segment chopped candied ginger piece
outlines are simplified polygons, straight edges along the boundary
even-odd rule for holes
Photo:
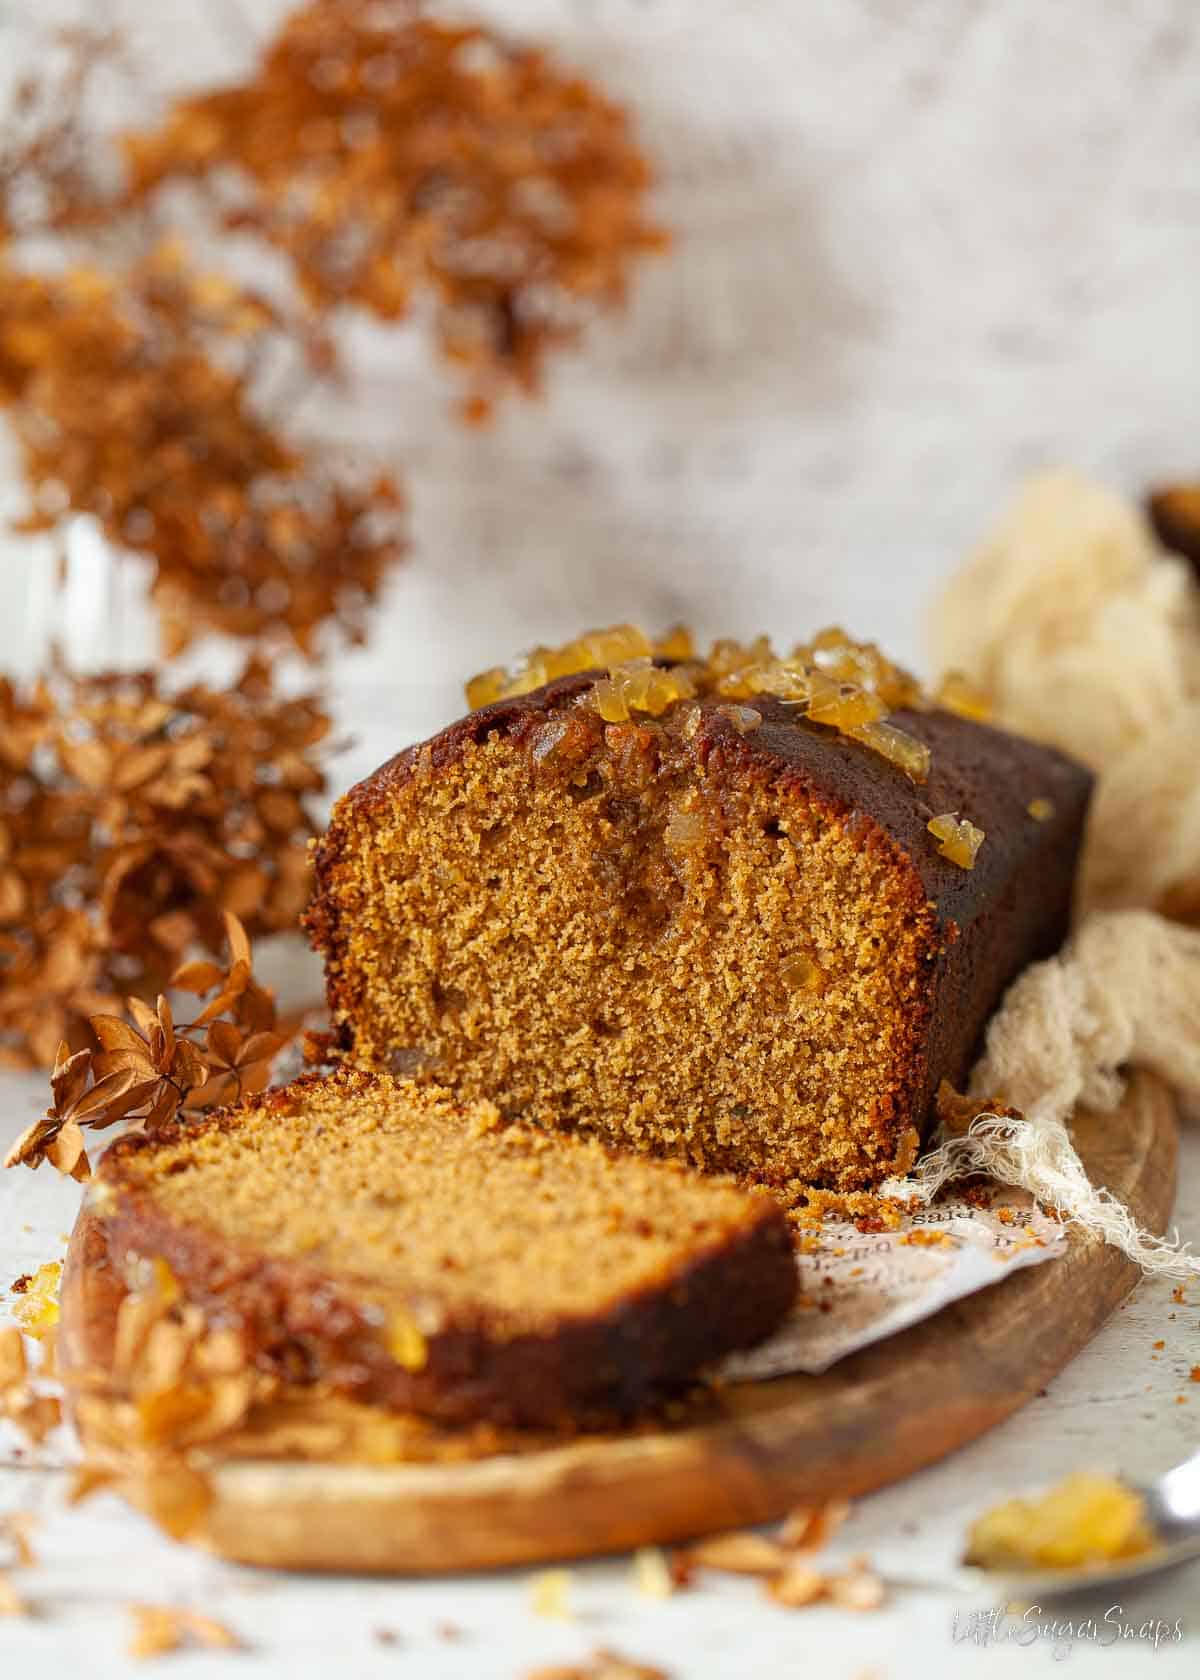
[[[824,981],[824,973],[819,964],[802,952],[791,957],[780,967],[780,978],[790,992],[816,992],[822,988]]]
[[[534,1615],[548,1619],[571,1620],[570,1588],[571,1578],[569,1571],[562,1569],[553,1569],[537,1573],[530,1581],[530,1604]]]
[[[706,663],[709,671],[714,680],[730,677],[741,671],[758,669],[775,662],[769,641],[765,636],[759,636],[752,644],[742,644],[733,639],[725,638],[715,641],[711,649]]]
[[[970,1527],[965,1561],[988,1570],[1067,1569],[1139,1556],[1155,1548],[1156,1542],[1140,1495],[1114,1477],[1080,1471],[1069,1476],[1041,1497],[1012,1499],[985,1513]]]
[[[610,678],[601,678],[595,683],[591,696],[591,703],[604,721],[608,723],[618,723],[628,721],[630,716],[628,705],[621,687]]]
[[[705,839],[706,825],[701,813],[677,809],[671,812],[665,828],[666,843],[674,851],[690,851],[700,846]]]
[[[1056,807],[1051,799],[1040,796],[1031,800],[1027,807],[1027,814],[1037,822],[1044,822],[1052,820],[1056,812]]]
[[[469,679],[465,685],[465,694],[468,706],[473,712],[505,696],[510,676],[509,672],[503,667],[498,666],[480,673]]]
[[[404,1370],[415,1371],[423,1369],[428,1359],[428,1346],[424,1336],[414,1321],[403,1313],[393,1313],[389,1319],[387,1330],[387,1347],[392,1357]]]
[[[935,703],[943,709],[977,722],[988,722],[994,713],[988,696],[961,672],[951,671],[945,675],[935,695]]]
[[[675,626],[656,644],[637,626],[625,624],[590,631],[556,648],[537,646],[513,670],[497,666],[470,679],[466,685],[466,699],[472,711],[499,699],[520,696],[558,678],[593,669],[606,669],[654,659],[683,660],[692,658],[692,636],[684,626]],[[626,721],[621,717],[610,721]]]
[[[809,703],[807,714],[811,721],[832,727],[843,733],[849,733],[881,720],[885,716],[886,708],[878,694],[848,684],[836,683],[814,694]]]
[[[664,669],[654,664],[650,657],[611,667],[607,677],[598,679],[592,691],[591,703],[605,722],[616,723],[628,721],[634,710],[658,716],[677,700],[694,698],[696,687],[687,667],[679,666]]]
[[[849,731],[852,738],[867,746],[902,770],[913,782],[922,783],[928,779],[931,756],[929,747],[912,735],[889,722],[880,720]]]
[[[62,1262],[46,1262],[38,1267],[26,1289],[10,1303],[9,1311],[28,1334],[38,1337],[53,1329],[59,1321],[59,1306],[58,1293],[62,1270]]]
[[[693,635],[688,627],[680,623],[669,628],[654,644],[654,653],[657,658],[678,662],[692,661],[695,657],[695,648]]]
[[[949,813],[933,817],[927,824],[928,831],[939,841],[939,854],[966,870],[973,869],[979,851],[985,838],[985,832],[972,824],[966,819],[959,819],[957,813]]]
[[[889,710],[909,706],[925,706],[928,701],[916,679],[885,656],[875,643],[857,643],[837,626],[820,631],[808,644],[799,644],[793,650],[792,659],[823,673],[837,682],[862,688],[878,696]]]

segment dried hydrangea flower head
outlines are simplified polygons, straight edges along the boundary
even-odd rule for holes
[[[256,369],[273,344],[296,338],[293,327],[265,297],[216,276],[192,272],[178,243],[168,240],[118,278],[87,268],[45,278],[0,265],[0,404],[9,408],[33,505],[26,530],[53,529],[65,513],[93,515],[112,544],[149,557],[167,653],[177,653],[200,629],[289,642],[310,653],[318,627],[336,620],[353,640],[362,640],[364,611],[402,548],[398,523],[402,500],[392,479],[339,477],[324,463],[292,445],[258,413],[252,391]],[[317,334],[302,346],[311,361],[327,353]]]
[[[174,693],[150,673],[50,679],[24,689],[0,678],[0,1058],[10,1065],[51,1064],[61,1039],[77,1050],[91,1043],[85,1020],[96,1013],[118,1013],[127,994],[154,997],[191,947],[218,953],[226,941],[225,911],[240,917],[252,936],[292,929],[308,894],[307,842],[316,828],[308,800],[325,786],[319,753],[330,722],[313,697],[279,700],[263,663],[252,662],[234,688],[222,692],[198,684]]]
[[[651,171],[628,133],[626,114],[585,81],[557,70],[539,50],[515,46],[482,27],[450,25],[427,18],[408,0],[315,0],[292,14],[266,48],[255,74],[241,84],[179,100],[159,129],[125,136],[130,202],[144,204],[163,183],[188,178],[220,188],[226,225],[262,237],[286,253],[314,309],[354,303],[389,321],[408,315],[420,293],[433,294],[439,347],[468,376],[471,416],[481,418],[504,385],[535,389],[547,349],[575,337],[589,310],[621,301],[633,258],[665,244],[643,209]]]
[[[57,30],[35,53],[36,70],[19,77],[0,116],[0,246],[25,236],[74,231],[104,217],[119,182],[96,143],[91,114],[93,90],[109,66],[130,70],[123,60],[121,41],[115,32],[78,25]]]

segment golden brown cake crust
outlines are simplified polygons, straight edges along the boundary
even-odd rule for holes
[[[196,1123],[118,1140],[101,1160],[93,1204],[118,1271],[148,1257],[165,1261],[185,1300],[201,1307],[213,1324],[238,1328],[249,1360],[292,1383],[320,1382],[359,1401],[456,1422],[481,1419],[501,1425],[557,1427],[629,1416],[675,1392],[707,1363],[770,1334],[795,1299],[797,1276],[787,1220],[775,1201],[659,1164],[615,1157],[595,1145],[519,1125],[472,1134],[478,1114],[410,1084],[347,1070],[323,1078],[312,1074]],[[513,1147],[546,1154],[570,1178],[572,1158],[584,1157],[592,1174],[602,1159],[614,1169],[613,1197],[634,1211],[639,1182],[679,1211],[681,1231],[669,1260],[637,1286],[598,1301],[591,1266],[603,1292],[604,1242],[581,1260],[578,1311],[539,1307],[540,1280],[530,1275],[531,1307],[514,1313],[511,1302],[439,1297],[426,1276],[408,1294],[394,1279],[385,1290],[370,1275],[371,1256],[359,1256],[363,1277],[239,1240],[192,1210],[186,1218],[170,1207],[162,1182],[187,1173],[197,1153],[281,1116],[303,1118],[319,1104],[322,1150],[336,1148],[336,1105],[380,1100],[409,1103],[419,1118],[423,1106],[494,1152]],[[444,1209],[446,1224],[482,1217],[478,1205]],[[407,1346],[396,1353],[395,1312],[403,1314]],[[522,1209],[507,1210],[519,1229]],[[695,1237],[697,1204],[705,1211]]]
[[[899,710],[891,720],[931,749],[930,778],[920,786],[868,748],[798,716],[796,709],[765,695],[753,699],[761,724],[744,734],[715,695],[686,708],[699,714],[687,746],[698,775],[707,785],[760,791],[769,800],[800,803],[825,816],[888,876],[887,896],[914,978],[888,1019],[894,1067],[886,1093],[875,1099],[867,1142],[834,1161],[828,1149],[818,1154],[815,1180],[846,1190],[870,1185],[907,1164],[930,1123],[933,1096],[940,1080],[962,1081],[976,1052],[984,1025],[1007,985],[1025,965],[1057,949],[1067,929],[1075,868],[1091,784],[1089,772],[1053,750],[940,710]],[[549,721],[582,714],[576,704],[598,673],[565,677],[538,691],[482,708],[423,744],[400,753],[344,797],[317,852],[317,891],[305,921],[314,945],[325,955],[329,1004],[343,1050],[351,1059],[362,1052],[364,999],[361,965],[351,951],[354,930],[346,908],[345,881],[370,833],[422,784],[430,786],[498,736],[531,753]],[[944,812],[961,812],[987,834],[972,871],[942,857],[926,824]],[[774,1167],[767,1157],[744,1163],[735,1144],[725,1151],[687,1145],[690,1158],[782,1187],[803,1173],[794,1150]]]

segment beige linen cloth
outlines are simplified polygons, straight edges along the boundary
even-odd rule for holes
[[[1200,1260],[1176,1242],[1141,1232],[1122,1203],[1089,1183],[1071,1141],[1069,1123],[1076,1103],[1111,1111],[1123,1094],[1122,1068],[1139,1065],[1161,1076],[1188,1102],[1200,1102],[1200,928],[1186,924],[1200,921],[1200,591],[1189,568],[1162,552],[1138,510],[1097,486],[1064,472],[1028,484],[991,540],[950,584],[934,610],[935,657],[941,670],[961,670],[989,696],[996,722],[1057,745],[1092,766],[1098,778],[1082,859],[1074,932],[1059,956],[1030,967],[1011,987],[989,1029],[984,1054],[971,1075],[970,1093],[1017,1107],[1023,1119],[985,1113],[920,1161],[913,1178],[924,1197],[964,1170],[978,1170],[1027,1189],[1152,1271],[1180,1276],[1200,1274]]]

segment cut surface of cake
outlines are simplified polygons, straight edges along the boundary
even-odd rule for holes
[[[559,676],[553,659],[534,660],[515,681],[495,672],[475,684],[475,698],[496,698],[427,742],[395,757],[340,800],[316,857],[317,890],[306,924],[326,963],[328,995],[339,1052],[356,1065],[432,1078],[466,1098],[492,1098],[506,1115],[596,1132],[618,1143],[769,1185],[786,1197],[811,1184],[849,1192],[906,1169],[927,1129],[938,1082],[964,1080],[988,1018],[1011,979],[1064,938],[1091,777],[1062,754],[975,722],[961,693],[945,710],[875,651],[832,631],[781,660],[764,645],[718,644],[706,660],[618,656],[599,669]],[[609,653],[603,636],[576,644],[575,659]]]
[[[503,1121],[491,1103],[461,1106],[443,1091],[347,1070],[322,1078],[312,1075],[199,1121],[117,1141],[102,1159],[92,1203],[117,1273],[135,1279],[141,1261],[166,1262],[172,1286],[211,1323],[240,1332],[247,1360],[292,1382],[314,1382],[376,1405],[457,1421],[556,1425],[602,1413],[628,1415],[672,1393],[712,1359],[763,1339],[783,1317],[797,1292],[797,1274],[786,1216],[772,1198],[662,1162],[614,1153],[597,1142]]]

